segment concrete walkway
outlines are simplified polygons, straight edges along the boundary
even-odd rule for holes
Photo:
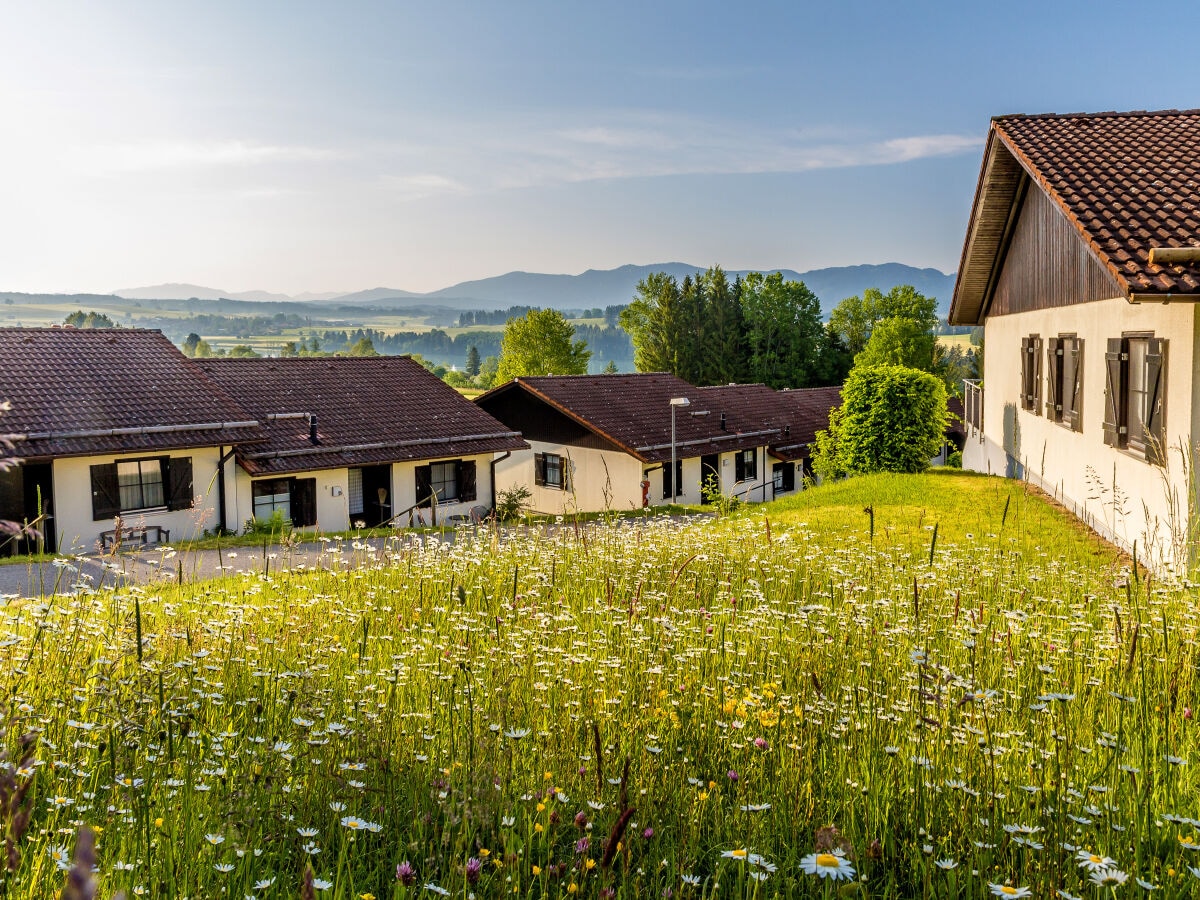
[[[298,567],[347,568],[383,558],[389,552],[409,547],[420,541],[454,541],[453,532],[442,535],[402,535],[397,538],[373,538],[300,543],[292,546],[246,546],[178,552],[152,548],[110,556],[86,556],[40,563],[0,565],[0,598],[47,596],[54,593],[69,593],[83,588],[173,581],[182,578],[187,581],[208,579],[224,574],[271,571]]]

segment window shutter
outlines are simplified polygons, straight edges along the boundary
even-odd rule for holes
[[[1047,351],[1046,356],[1047,372],[1046,385],[1047,389],[1045,410],[1047,418],[1051,421],[1061,421],[1064,415],[1063,396],[1063,341],[1056,337],[1049,337],[1047,341]]]
[[[539,453],[534,453],[534,482],[536,486],[544,486],[546,482],[545,473],[545,454]]]
[[[1081,411],[1083,395],[1082,391],[1083,369],[1083,339],[1076,338],[1071,343],[1064,358],[1064,372],[1067,376],[1063,385],[1065,418],[1073,431],[1082,432],[1082,416]]]
[[[735,482],[743,482],[746,478],[746,474],[745,457],[743,451],[738,451],[735,455]]]
[[[795,467],[793,462],[786,462],[783,467],[782,492],[789,492],[795,490]]]
[[[1031,410],[1037,415],[1041,415],[1042,387],[1042,341],[1040,337],[1031,337],[1031,358],[1033,365],[1033,380],[1031,404]]]
[[[463,502],[472,502],[476,500],[477,494],[477,477],[476,462],[472,460],[461,460],[458,465],[458,501]]]
[[[1033,368],[1031,360],[1031,339],[1027,337],[1021,340],[1021,402],[1022,408],[1028,410],[1032,405],[1032,378]]]
[[[307,527],[316,525],[316,478],[305,478],[292,480],[289,490],[290,511],[293,527]]]
[[[665,461],[662,466],[663,476],[663,491],[662,495],[664,499],[672,499],[672,474],[670,470],[670,463]]]
[[[1110,338],[1107,342],[1107,348],[1105,356],[1106,383],[1105,390],[1105,408],[1103,428],[1103,439],[1105,444],[1116,447],[1124,447],[1126,432],[1124,410],[1124,362],[1127,355],[1124,351],[1124,343],[1122,338]]]
[[[1165,364],[1167,340],[1153,337],[1149,342],[1146,360],[1147,370],[1147,402],[1145,433],[1146,437],[1146,460],[1161,466],[1166,460],[1166,436],[1164,424],[1164,414],[1166,379]]]
[[[182,510],[192,508],[194,503],[193,488],[193,463],[191,457],[175,457],[164,460],[168,485],[167,505],[169,510]]]
[[[97,521],[112,518],[120,513],[120,495],[116,463],[94,465],[90,466],[93,511],[93,519]]]
[[[573,472],[574,464],[568,455],[561,458],[562,484],[562,489],[568,492],[572,490],[573,484]]]
[[[432,489],[431,468],[430,464],[415,467],[415,501],[417,506],[427,508],[432,506]]]

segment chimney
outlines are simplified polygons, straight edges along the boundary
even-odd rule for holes
[[[725,412],[722,412],[720,418],[720,429],[725,432],[726,429],[726,416]]]
[[[309,424],[309,442],[315,445],[319,443],[318,436],[318,424],[317,415],[314,413],[310,413],[308,418]]]

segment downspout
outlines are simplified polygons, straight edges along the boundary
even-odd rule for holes
[[[511,451],[505,451],[503,455],[498,457],[494,456],[490,463],[490,471],[491,481],[490,485],[491,501],[491,508],[494,513],[497,501],[496,478],[496,467],[498,463],[512,456]]]
[[[218,486],[218,512],[219,526],[223,532],[228,531],[226,511],[226,489],[225,466],[228,461],[235,453],[235,448],[231,447],[229,451],[219,458],[217,474]],[[223,448],[219,447],[219,451]]]

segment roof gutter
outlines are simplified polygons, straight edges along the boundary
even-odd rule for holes
[[[244,454],[242,458],[248,460],[261,460],[287,458],[311,455],[354,452],[387,449],[398,449],[419,446],[443,445],[448,443],[508,438],[521,438],[521,432],[515,431],[489,433],[433,438],[334,446],[316,446],[290,450],[266,451]]]
[[[782,433],[782,429],[776,428],[756,431],[726,434],[714,437],[694,439],[683,441],[670,442],[661,444],[636,447],[636,452],[649,452],[657,450],[667,449],[673,446],[680,447],[693,446],[703,444],[710,444],[724,441],[735,440]]]
[[[1200,302],[1200,294],[1173,294],[1169,292],[1164,294],[1131,293],[1129,296],[1129,301],[1136,304],[1145,303],[1158,303],[1167,304],[1173,302]]]
[[[140,426],[121,428],[81,430],[62,432],[35,432],[12,434],[0,434],[0,439],[15,441],[79,439],[86,438],[179,433],[259,427],[260,423],[256,420],[154,426]]]

